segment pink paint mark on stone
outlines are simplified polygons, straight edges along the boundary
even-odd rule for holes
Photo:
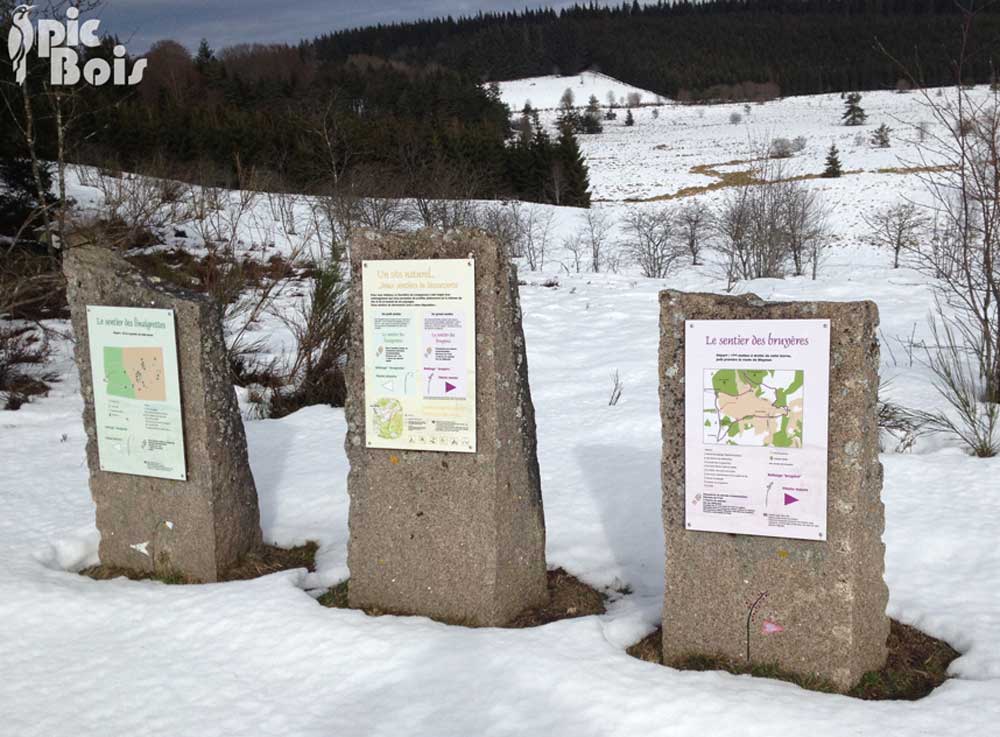
[[[780,633],[786,629],[781,625],[769,618],[767,618],[762,623],[761,632],[766,635]]]

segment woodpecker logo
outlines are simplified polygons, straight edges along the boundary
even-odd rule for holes
[[[38,19],[36,28],[29,16],[35,6],[21,5],[13,10],[11,27],[8,37],[8,49],[16,83],[22,85],[26,82],[29,53],[35,48],[38,58],[50,60],[50,84],[60,86],[77,84],[82,80],[94,86],[101,86],[110,82],[115,85],[130,86],[140,83],[148,63],[146,59],[137,59],[129,72],[125,46],[118,44],[113,49],[113,59],[91,58],[81,65],[80,48],[100,48],[101,42],[97,34],[101,22],[95,19],[80,21],[79,8],[71,7],[66,10],[66,22],[54,19]]]

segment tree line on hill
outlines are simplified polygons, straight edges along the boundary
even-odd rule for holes
[[[577,5],[560,10],[540,9],[385,25],[340,31],[318,37],[312,44],[321,60],[342,60],[358,54],[369,54],[409,63],[434,63],[468,71],[483,80],[508,79],[553,74],[571,75],[590,68],[661,95],[692,100],[747,100],[775,89],[786,95],[893,88],[902,74],[883,50],[920,69],[928,86],[954,84],[954,43],[965,9],[977,10],[976,31],[970,38],[970,58],[964,73],[966,81],[987,82],[993,73],[990,56],[1000,50],[1000,5],[969,0],[718,0],[664,2],[653,4],[625,3],[619,6]]]
[[[342,61],[320,61],[309,46],[242,45],[215,52],[204,42],[194,56],[174,41],[162,41],[150,49],[145,77],[138,87],[100,87],[50,88],[45,82],[47,70],[37,62],[23,90],[13,84],[8,60],[0,60],[0,91],[4,118],[13,125],[0,126],[0,159],[28,159],[24,91],[32,98],[32,140],[38,157],[52,161],[61,158],[58,146],[71,161],[219,186],[236,186],[240,170],[255,169],[257,182],[272,189],[323,194],[344,188],[370,197],[515,198],[580,206],[589,204],[585,169],[572,130],[555,140],[543,135],[532,137],[533,166],[524,166],[524,147],[514,134],[508,109],[495,87],[485,87],[466,73],[432,64],[412,64],[359,55]],[[86,53],[108,56],[117,40],[109,37],[101,48]],[[561,182],[582,179],[584,185],[571,191]]]

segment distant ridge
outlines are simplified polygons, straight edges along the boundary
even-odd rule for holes
[[[311,43],[320,59],[342,60],[354,55],[370,55],[418,65],[434,63],[471,74],[480,81],[516,79],[556,74],[571,75],[587,70],[604,72],[627,83],[666,96],[696,99],[738,97],[725,87],[745,82],[778,84],[783,95],[894,88],[903,74],[878,45],[917,68],[917,56],[924,84],[941,86],[955,82],[952,62],[958,53],[963,15],[954,0],[706,0],[697,4],[685,1],[644,6],[634,3],[611,8],[579,5],[559,11],[541,9],[412,22],[340,31],[318,37]],[[991,80],[990,56],[1000,57],[1000,4],[973,3],[984,8],[975,13],[964,80],[981,83]]]

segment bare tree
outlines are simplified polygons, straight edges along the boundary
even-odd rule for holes
[[[728,192],[716,222],[716,248],[722,254],[729,289],[738,281],[761,278],[782,278],[790,266],[796,275],[804,274],[807,266],[811,266],[814,279],[821,259],[821,252],[827,239],[825,209],[817,194],[800,181],[784,177],[781,163],[766,157],[759,158],[746,184]]]
[[[24,60],[27,65],[27,77],[24,84],[16,84],[11,77],[0,79],[0,100],[24,145],[31,167],[39,202],[43,203],[39,210],[38,216],[51,259],[57,263],[60,244],[66,233],[71,202],[67,194],[66,174],[68,170],[70,153],[78,127],[85,114],[79,98],[90,90],[90,85],[56,86],[49,83],[48,60],[40,60],[30,55]],[[92,12],[101,6],[101,0],[48,0],[33,6],[33,18],[65,18],[67,8],[76,7],[82,15]],[[58,198],[49,206],[50,194],[44,184],[43,169],[45,165],[40,155],[38,138],[40,129],[50,129],[55,135],[55,182]],[[0,18],[8,21],[18,3],[11,0],[0,0]],[[3,23],[4,37],[8,26]]]
[[[713,214],[710,207],[703,201],[699,199],[693,199],[679,209],[677,220],[681,238],[693,265],[700,265],[699,258],[703,249],[705,240],[713,224]]]
[[[819,199],[817,192],[809,188],[801,182],[790,182],[776,185],[782,189],[780,193],[781,208],[780,212],[781,226],[796,277],[803,275],[807,265],[811,265],[811,278],[816,279],[822,249],[828,237],[826,218],[827,214]]]
[[[409,163],[411,218],[426,227],[444,231],[475,225],[477,204],[473,200],[480,189],[480,178],[475,168],[438,157],[429,165]]]
[[[570,253],[572,260],[573,269],[576,273],[580,273],[584,256],[586,251],[586,247],[581,232],[576,232],[563,239],[563,249]]]
[[[639,266],[644,276],[651,278],[665,278],[670,272],[681,254],[677,240],[676,215],[668,205],[656,209],[635,208],[625,218],[625,230],[627,235],[624,245],[624,251],[633,263]]]
[[[903,254],[917,252],[920,246],[919,237],[925,230],[927,222],[920,210],[914,203],[902,202],[884,207],[871,216],[864,216],[864,221],[870,229],[869,238],[870,242],[877,247],[889,250],[893,255],[893,268],[899,268]]]
[[[932,96],[914,75],[907,71],[907,75],[921,94],[924,106],[935,125],[919,149],[921,159],[930,172],[922,177],[931,196],[937,235],[929,259],[927,249],[917,252],[917,264],[935,277],[941,306],[954,315],[952,324],[965,344],[974,351],[979,376],[983,379],[982,400],[995,403],[1000,402],[1000,90],[974,90],[966,85],[964,67],[970,56],[969,40],[976,13],[964,9],[961,44],[954,63],[955,85],[948,95]]]
[[[609,248],[612,224],[606,212],[595,208],[591,208],[586,211],[585,220],[581,235],[582,240],[589,252],[591,270],[595,273],[601,272],[605,265],[604,260],[608,246]]]
[[[523,215],[521,228],[522,248],[522,254],[531,270],[539,270],[544,268],[552,226],[554,214],[551,210],[547,209],[543,211],[536,207],[528,207]]]
[[[784,228],[784,197],[787,189],[781,181],[781,166],[766,158],[760,159],[747,184],[730,191],[722,204],[717,227],[718,236],[717,249],[723,254],[727,280],[730,288],[739,280],[763,278],[782,278],[789,258],[788,244]]]
[[[95,184],[102,197],[99,212],[102,227],[103,243],[115,248],[127,248],[150,245],[162,229],[184,222],[194,215],[193,204],[189,186],[170,179],[124,173],[116,176],[100,174],[96,177]],[[150,170],[156,170],[156,163],[149,163]]]

